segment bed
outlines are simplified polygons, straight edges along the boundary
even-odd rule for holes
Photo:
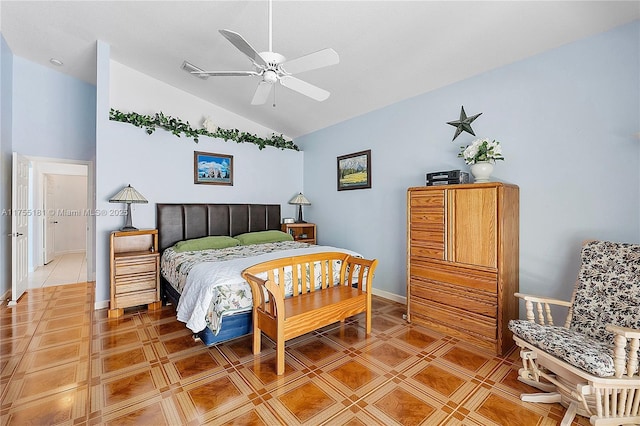
[[[184,322],[204,344],[211,345],[252,333],[252,305],[250,288],[240,275],[243,269],[256,263],[295,253],[305,254],[322,251],[342,251],[359,257],[359,254],[347,250],[292,241],[269,241],[265,243],[243,245],[210,250],[176,252],[176,245],[200,241],[205,237],[223,240],[227,237],[237,237],[241,235],[280,234],[281,224],[280,204],[197,204],[193,203],[175,204],[157,204],[156,220],[161,258],[161,293],[163,302],[175,304],[177,320]]]

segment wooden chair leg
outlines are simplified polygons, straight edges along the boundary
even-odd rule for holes
[[[565,414],[561,422],[561,426],[570,426],[572,423],[576,415],[577,411],[577,403],[576,401],[572,401],[567,409]]]
[[[284,374],[285,368],[285,351],[284,324],[284,320],[280,315],[277,319],[277,329],[276,333],[277,337],[276,342],[276,356],[277,366],[276,370],[278,376]]]
[[[284,345],[285,347],[284,339],[279,339],[276,343],[276,364],[277,362],[276,371],[277,375],[281,375],[284,374],[285,368],[285,354]]]
[[[369,335],[371,331],[371,309],[367,309],[366,314],[365,321],[366,319],[366,335]]]
[[[258,328],[257,315],[254,314],[253,317],[253,354],[259,354],[261,351],[261,330]]]

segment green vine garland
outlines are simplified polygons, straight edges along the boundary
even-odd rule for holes
[[[223,129],[218,126],[215,132],[209,132],[206,128],[196,129],[192,128],[188,122],[184,122],[178,118],[165,115],[161,112],[152,115],[142,115],[134,112],[126,113],[110,108],[109,120],[128,123],[140,128],[144,128],[147,134],[151,135],[155,131],[157,127],[162,128],[170,132],[179,137],[183,134],[187,137],[193,138],[194,142],[198,143],[199,135],[222,139],[226,141],[234,141],[238,143],[253,143],[261,150],[266,146],[271,146],[281,149],[291,149],[299,152],[299,147],[290,140],[286,140],[282,135],[277,135],[273,134],[271,138],[264,139],[252,134],[245,132],[241,132],[237,129]]]

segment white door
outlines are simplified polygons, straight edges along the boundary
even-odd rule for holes
[[[44,177],[44,184],[45,188],[44,193],[44,210],[45,214],[44,221],[44,259],[43,263],[47,264],[54,260],[55,254],[55,225],[57,224],[55,212],[55,180],[51,175],[45,174]]]
[[[12,288],[10,305],[15,305],[20,296],[26,291],[28,284],[28,221],[29,217],[28,204],[29,172],[29,160],[13,151],[12,164],[12,227],[11,231],[12,245]]]

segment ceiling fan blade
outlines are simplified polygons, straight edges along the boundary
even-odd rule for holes
[[[184,61],[181,67],[182,69],[191,74],[202,79],[206,79],[211,76],[256,76],[261,74],[254,71],[205,71],[198,67],[192,64],[187,61]]]
[[[183,61],[181,68],[185,71],[191,73],[195,76],[204,80],[205,80],[209,77],[206,75],[198,74],[205,71],[202,69],[192,64],[187,61]],[[197,74],[193,74],[194,73],[199,73]]]
[[[253,98],[251,102],[252,105],[260,105],[265,103],[268,97],[270,92],[273,85],[274,84],[263,81],[262,80],[258,85],[254,94]]]
[[[330,96],[330,92],[313,85],[304,81],[291,76],[282,76],[280,79],[280,83],[284,86],[290,89],[300,93],[318,101],[324,101]]]
[[[284,62],[281,67],[287,74],[296,74],[302,72],[333,65],[339,63],[339,56],[333,49],[329,48],[312,53]]]
[[[261,74],[253,71],[192,71],[189,73],[193,74],[191,75],[208,77],[212,76],[256,76]]]
[[[254,48],[239,34],[229,30],[223,29],[218,31],[238,49],[252,60],[254,63],[263,67],[267,66],[266,62]]]

